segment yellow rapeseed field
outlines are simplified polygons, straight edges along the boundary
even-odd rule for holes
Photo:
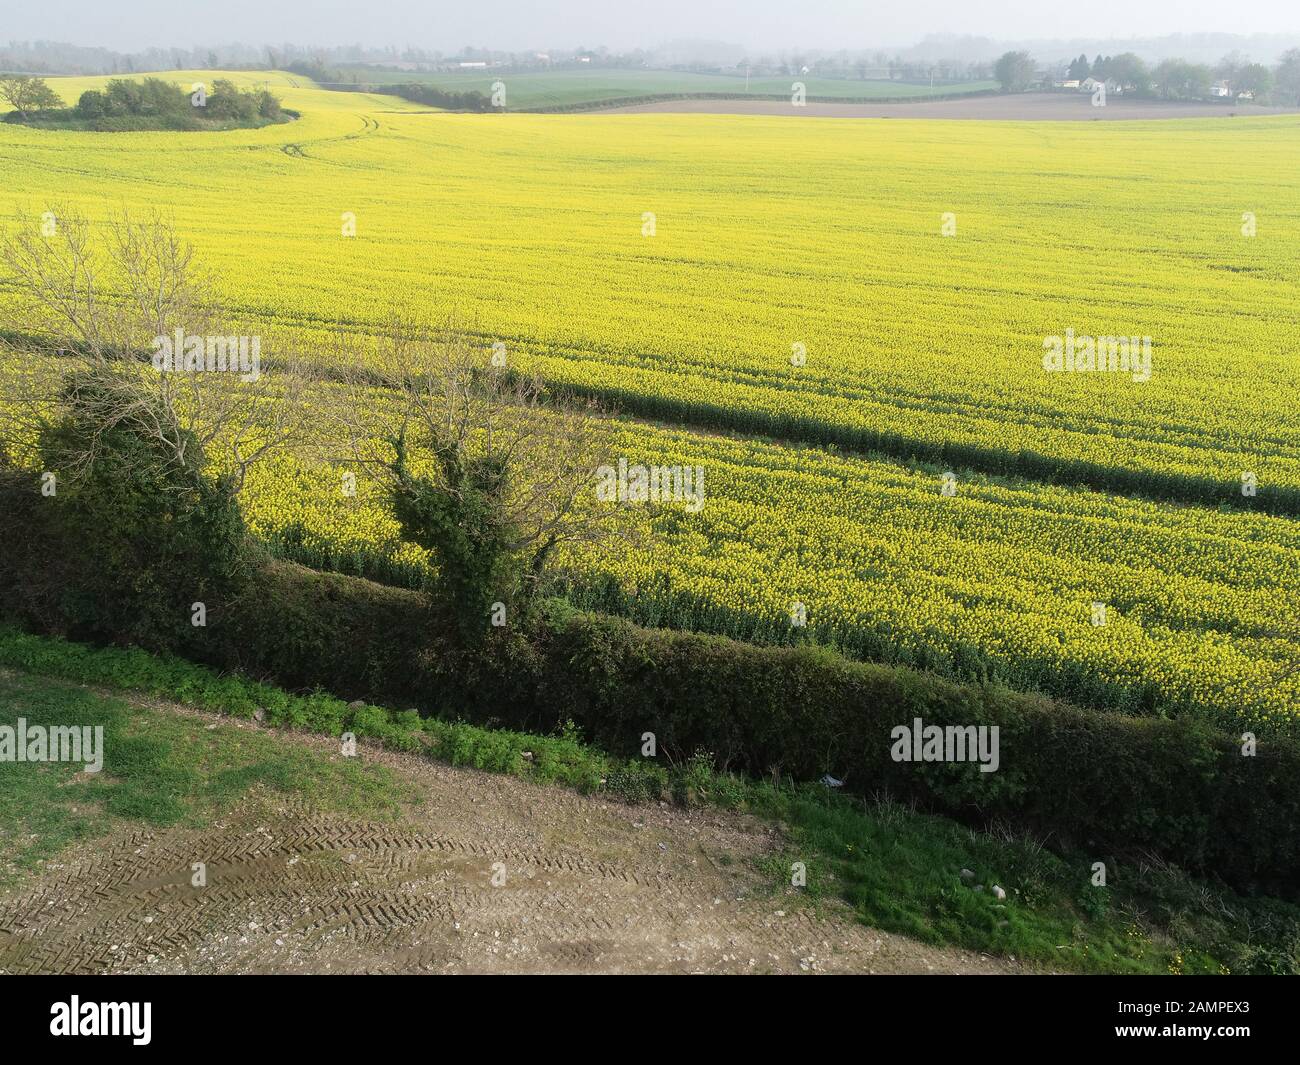
[[[267,85],[303,117],[289,124],[236,132],[92,134],[0,126],[0,214],[67,204],[100,218],[121,207],[162,209],[217,274],[235,316],[269,335],[323,336],[337,321],[364,335],[401,304],[436,322],[453,313],[488,345],[504,341],[513,363],[682,429],[614,419],[606,425],[609,455],[705,468],[707,503],[698,513],[668,508],[653,551],[569,559],[577,596],[653,622],[787,640],[792,603],[806,605],[809,632],[858,654],[1039,687],[1107,707],[1206,711],[1223,720],[1257,722],[1294,713],[1298,675],[1273,683],[1295,663],[1300,561],[1300,435],[1296,327],[1300,283],[1300,119],[1293,117],[1051,124],[673,115],[460,115],[432,112],[389,97],[327,92],[291,75],[242,73],[234,80]],[[259,472],[246,505],[257,530],[305,558],[415,572],[424,564],[369,495],[341,500],[335,472],[286,462]],[[1045,372],[1044,341],[1065,336],[1150,338],[1150,374]],[[101,78],[52,81],[69,100]],[[869,458],[800,444],[875,448]],[[729,438],[722,428],[779,438],[780,443]],[[940,492],[944,470],[958,471],[955,495]],[[212,78],[212,72],[176,72],[183,85]],[[1106,625],[1092,624],[1094,602],[1108,606]]]
[[[601,436],[602,458],[636,465],[687,466],[703,471],[704,505],[660,504],[651,548],[569,556],[564,561],[574,598],[654,623],[776,642],[810,638],[834,643],[854,654],[972,677],[990,677],[1104,707],[1206,713],[1230,725],[1284,727],[1296,708],[1297,678],[1274,684],[1295,662],[1294,620],[1300,577],[1300,523],[1290,519],[1141,502],[1084,490],[974,477],[945,496],[941,471],[611,420]],[[429,562],[419,549],[402,541],[377,487],[362,478],[353,497],[343,491],[342,470],[285,460],[257,471],[249,491],[248,514],[256,531],[300,560],[392,580],[417,580]],[[807,627],[790,625],[796,603],[805,606]],[[1094,604],[1105,605],[1104,624],[1095,624]]]

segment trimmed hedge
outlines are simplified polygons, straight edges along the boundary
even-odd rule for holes
[[[828,772],[862,794],[884,790],[970,822],[1002,819],[1101,855],[1148,850],[1234,885],[1294,896],[1300,856],[1300,747],[1261,739],[1256,756],[1243,757],[1238,740],[1191,719],[1134,718],[1092,711],[990,685],[966,685],[914,670],[851,661],[818,647],[759,647],[718,637],[645,629],[622,620],[552,608],[531,637],[495,632],[478,651],[463,651],[421,594],[276,561],[229,610],[210,612],[201,658],[303,689],[320,686],[343,697],[453,711],[478,724],[544,732],[571,720],[594,742],[616,755],[638,755],[644,732],[654,732],[661,756],[682,760],[702,747],[725,769],[813,780]],[[920,717],[926,725],[992,724],[1000,728],[1000,770],[984,774],[975,763],[899,763],[890,758],[891,729]]]
[[[584,791],[596,791],[605,781],[647,776],[642,763],[615,764],[601,752],[583,745],[568,730],[557,736],[539,736],[501,730],[489,730],[459,722],[420,716],[414,709],[399,711],[371,704],[349,704],[319,691],[299,696],[234,673],[223,674],[166,653],[154,653],[135,648],[98,647],[23,633],[0,624],[0,666],[15,667],[31,673],[122,690],[133,690],[247,720],[261,712],[267,725],[340,737],[347,731],[395,750],[423,752],[450,763],[566,784]],[[647,777],[655,799],[671,784],[666,773]],[[635,789],[623,788],[617,793],[626,795]]]
[[[1255,757],[1242,756],[1238,740],[1194,719],[1134,718],[1090,710],[990,685],[965,684],[902,667],[856,662],[816,647],[761,647],[720,637],[637,627],[628,621],[552,608],[529,635],[493,629],[478,648],[467,651],[423,594],[271,561],[230,602],[209,602],[206,628],[195,629],[179,618],[175,644],[154,647],[292,687],[379,703],[455,713],[476,724],[545,733],[571,719],[590,739],[616,755],[637,756],[644,732],[654,732],[660,754],[679,761],[704,748],[726,769],[812,780],[830,772],[860,794],[884,790],[969,822],[1003,819],[1100,855],[1148,850],[1242,888],[1295,896],[1300,857],[1300,746],[1262,737]],[[12,552],[0,572],[0,611],[35,631],[103,641],[121,639],[118,632],[93,632],[62,619],[57,596],[46,595],[33,577],[42,572],[42,538],[6,539]],[[890,758],[891,730],[916,718],[928,725],[998,725],[1001,769],[984,775],[974,763],[898,763]]]

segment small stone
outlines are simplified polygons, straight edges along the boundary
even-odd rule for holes
[[[266,712],[264,708],[259,708],[254,711],[253,718],[259,722],[264,722],[266,718]]]
[[[348,704],[348,709],[355,710],[364,708],[367,704],[362,700],[358,699],[353,701]]]
[[[965,881],[973,881],[975,878],[975,874],[971,869],[963,868],[960,873],[961,879]]]
[[[1004,889],[997,885],[994,885],[991,890],[995,898],[999,900],[1004,900],[1006,897],[1006,893]]]

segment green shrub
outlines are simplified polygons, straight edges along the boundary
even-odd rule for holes
[[[191,648],[203,630],[193,624],[193,604],[201,603],[211,617],[231,602],[247,576],[254,554],[230,483],[206,476],[199,442],[189,435],[183,457],[140,427],[149,417],[104,419],[104,409],[121,409],[124,390],[106,374],[83,370],[66,378],[60,418],[41,433],[39,448],[45,470],[55,476],[53,495],[42,494],[43,480],[34,472],[0,465],[0,535],[14,548],[12,577],[0,590],[0,606],[47,629],[154,648]],[[136,399],[140,408],[157,401],[142,393]]]
[[[607,787],[613,793],[632,803],[643,803],[667,797],[670,793],[670,782],[666,769],[650,760],[631,759],[614,767],[608,774]]]
[[[380,737],[388,730],[390,723],[388,713],[381,706],[365,705],[350,712],[347,722],[347,730],[352,732],[359,737]]]

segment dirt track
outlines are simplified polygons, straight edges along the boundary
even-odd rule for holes
[[[1145,120],[1174,118],[1237,117],[1300,113],[1300,109],[1249,105],[1208,104],[1147,101],[1111,97],[1105,107],[1092,107],[1090,94],[1032,93],[1000,96],[979,96],[963,99],[866,104],[809,102],[800,108],[784,101],[760,100],[673,100],[604,109],[601,114],[686,113],[861,118],[960,119],[1031,121]]]
[[[424,801],[402,822],[376,824],[326,817],[278,798],[255,797],[224,822],[204,828],[135,832],[82,847],[47,865],[42,876],[0,899],[0,973],[479,972],[1015,972],[1020,967],[1007,960],[924,946],[906,938],[865,928],[838,911],[818,917],[796,897],[770,893],[753,863],[778,842],[771,826],[751,818],[662,806],[632,807],[512,778],[440,766],[419,758],[365,750],[362,757],[383,762],[418,785]],[[288,736],[285,741],[336,751],[336,742]],[[193,862],[207,863],[207,886],[191,886]],[[493,886],[494,865],[506,881]]]

